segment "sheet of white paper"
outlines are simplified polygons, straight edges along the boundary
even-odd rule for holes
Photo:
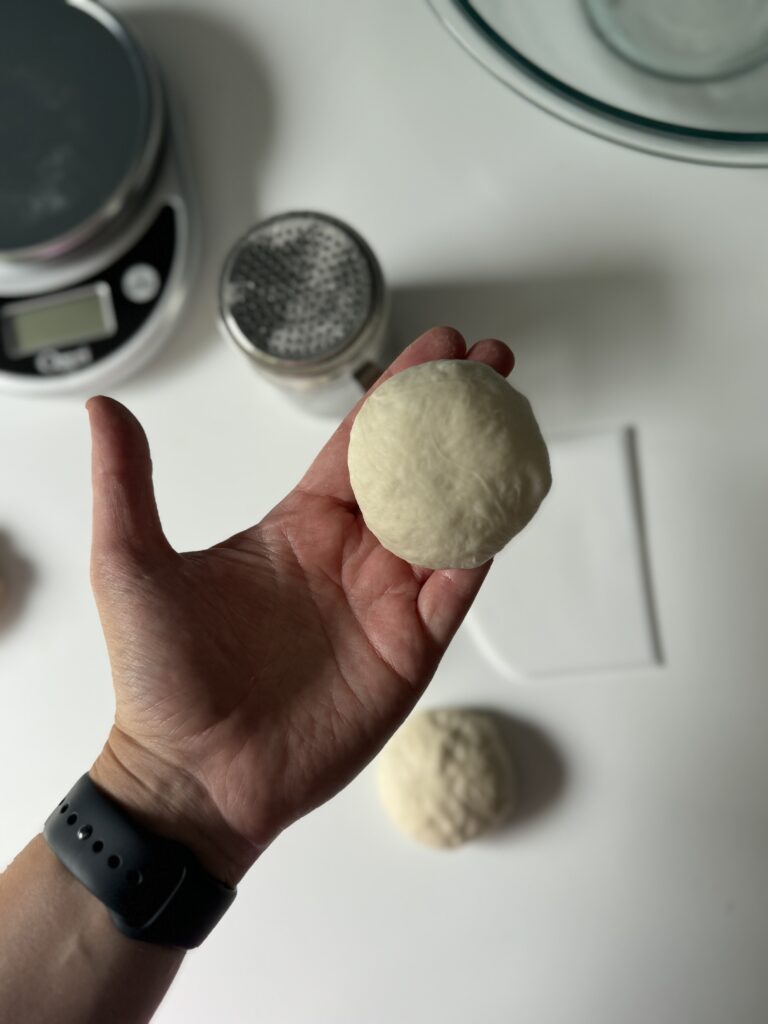
[[[549,442],[554,486],[534,520],[497,558],[466,623],[483,652],[502,673],[515,678],[531,675],[560,674],[642,666],[659,660],[641,539],[637,484],[634,478],[631,431],[618,431],[568,437]]]

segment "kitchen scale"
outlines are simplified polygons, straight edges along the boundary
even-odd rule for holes
[[[150,59],[116,17],[92,0],[3,0],[0,10],[0,380],[0,391],[19,394],[55,394],[91,391],[135,370],[158,350],[175,322],[190,274],[190,219],[159,77]]]

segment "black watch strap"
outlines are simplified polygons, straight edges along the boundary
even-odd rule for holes
[[[237,891],[216,880],[206,872],[191,852],[182,844],[154,834],[137,824],[85,774],[78,781],[45,822],[43,834],[49,846],[70,872],[97,898],[106,905],[117,928],[131,938],[189,949],[200,945],[233,902]]]

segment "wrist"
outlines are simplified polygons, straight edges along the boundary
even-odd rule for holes
[[[154,833],[176,841],[187,847],[210,875],[231,887],[236,886],[258,856],[258,851],[240,837],[227,825],[202,784],[190,774],[177,766],[164,762],[114,726],[102,751],[89,771],[92,781],[123,808],[138,823]]]

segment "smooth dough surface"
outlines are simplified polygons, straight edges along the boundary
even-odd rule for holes
[[[420,364],[395,375],[373,392],[357,415],[350,436],[348,463],[353,492],[368,527],[384,547],[411,563],[430,568],[473,568],[487,561],[530,521],[552,484],[547,450],[528,400],[487,365],[472,360],[442,360]]]
[[[417,841],[435,847],[456,847],[496,827],[507,818],[517,802],[518,786],[511,754],[492,716],[485,713],[462,709],[448,708],[415,713],[408,719],[383,750],[378,763],[379,794],[383,805],[398,828]]]

